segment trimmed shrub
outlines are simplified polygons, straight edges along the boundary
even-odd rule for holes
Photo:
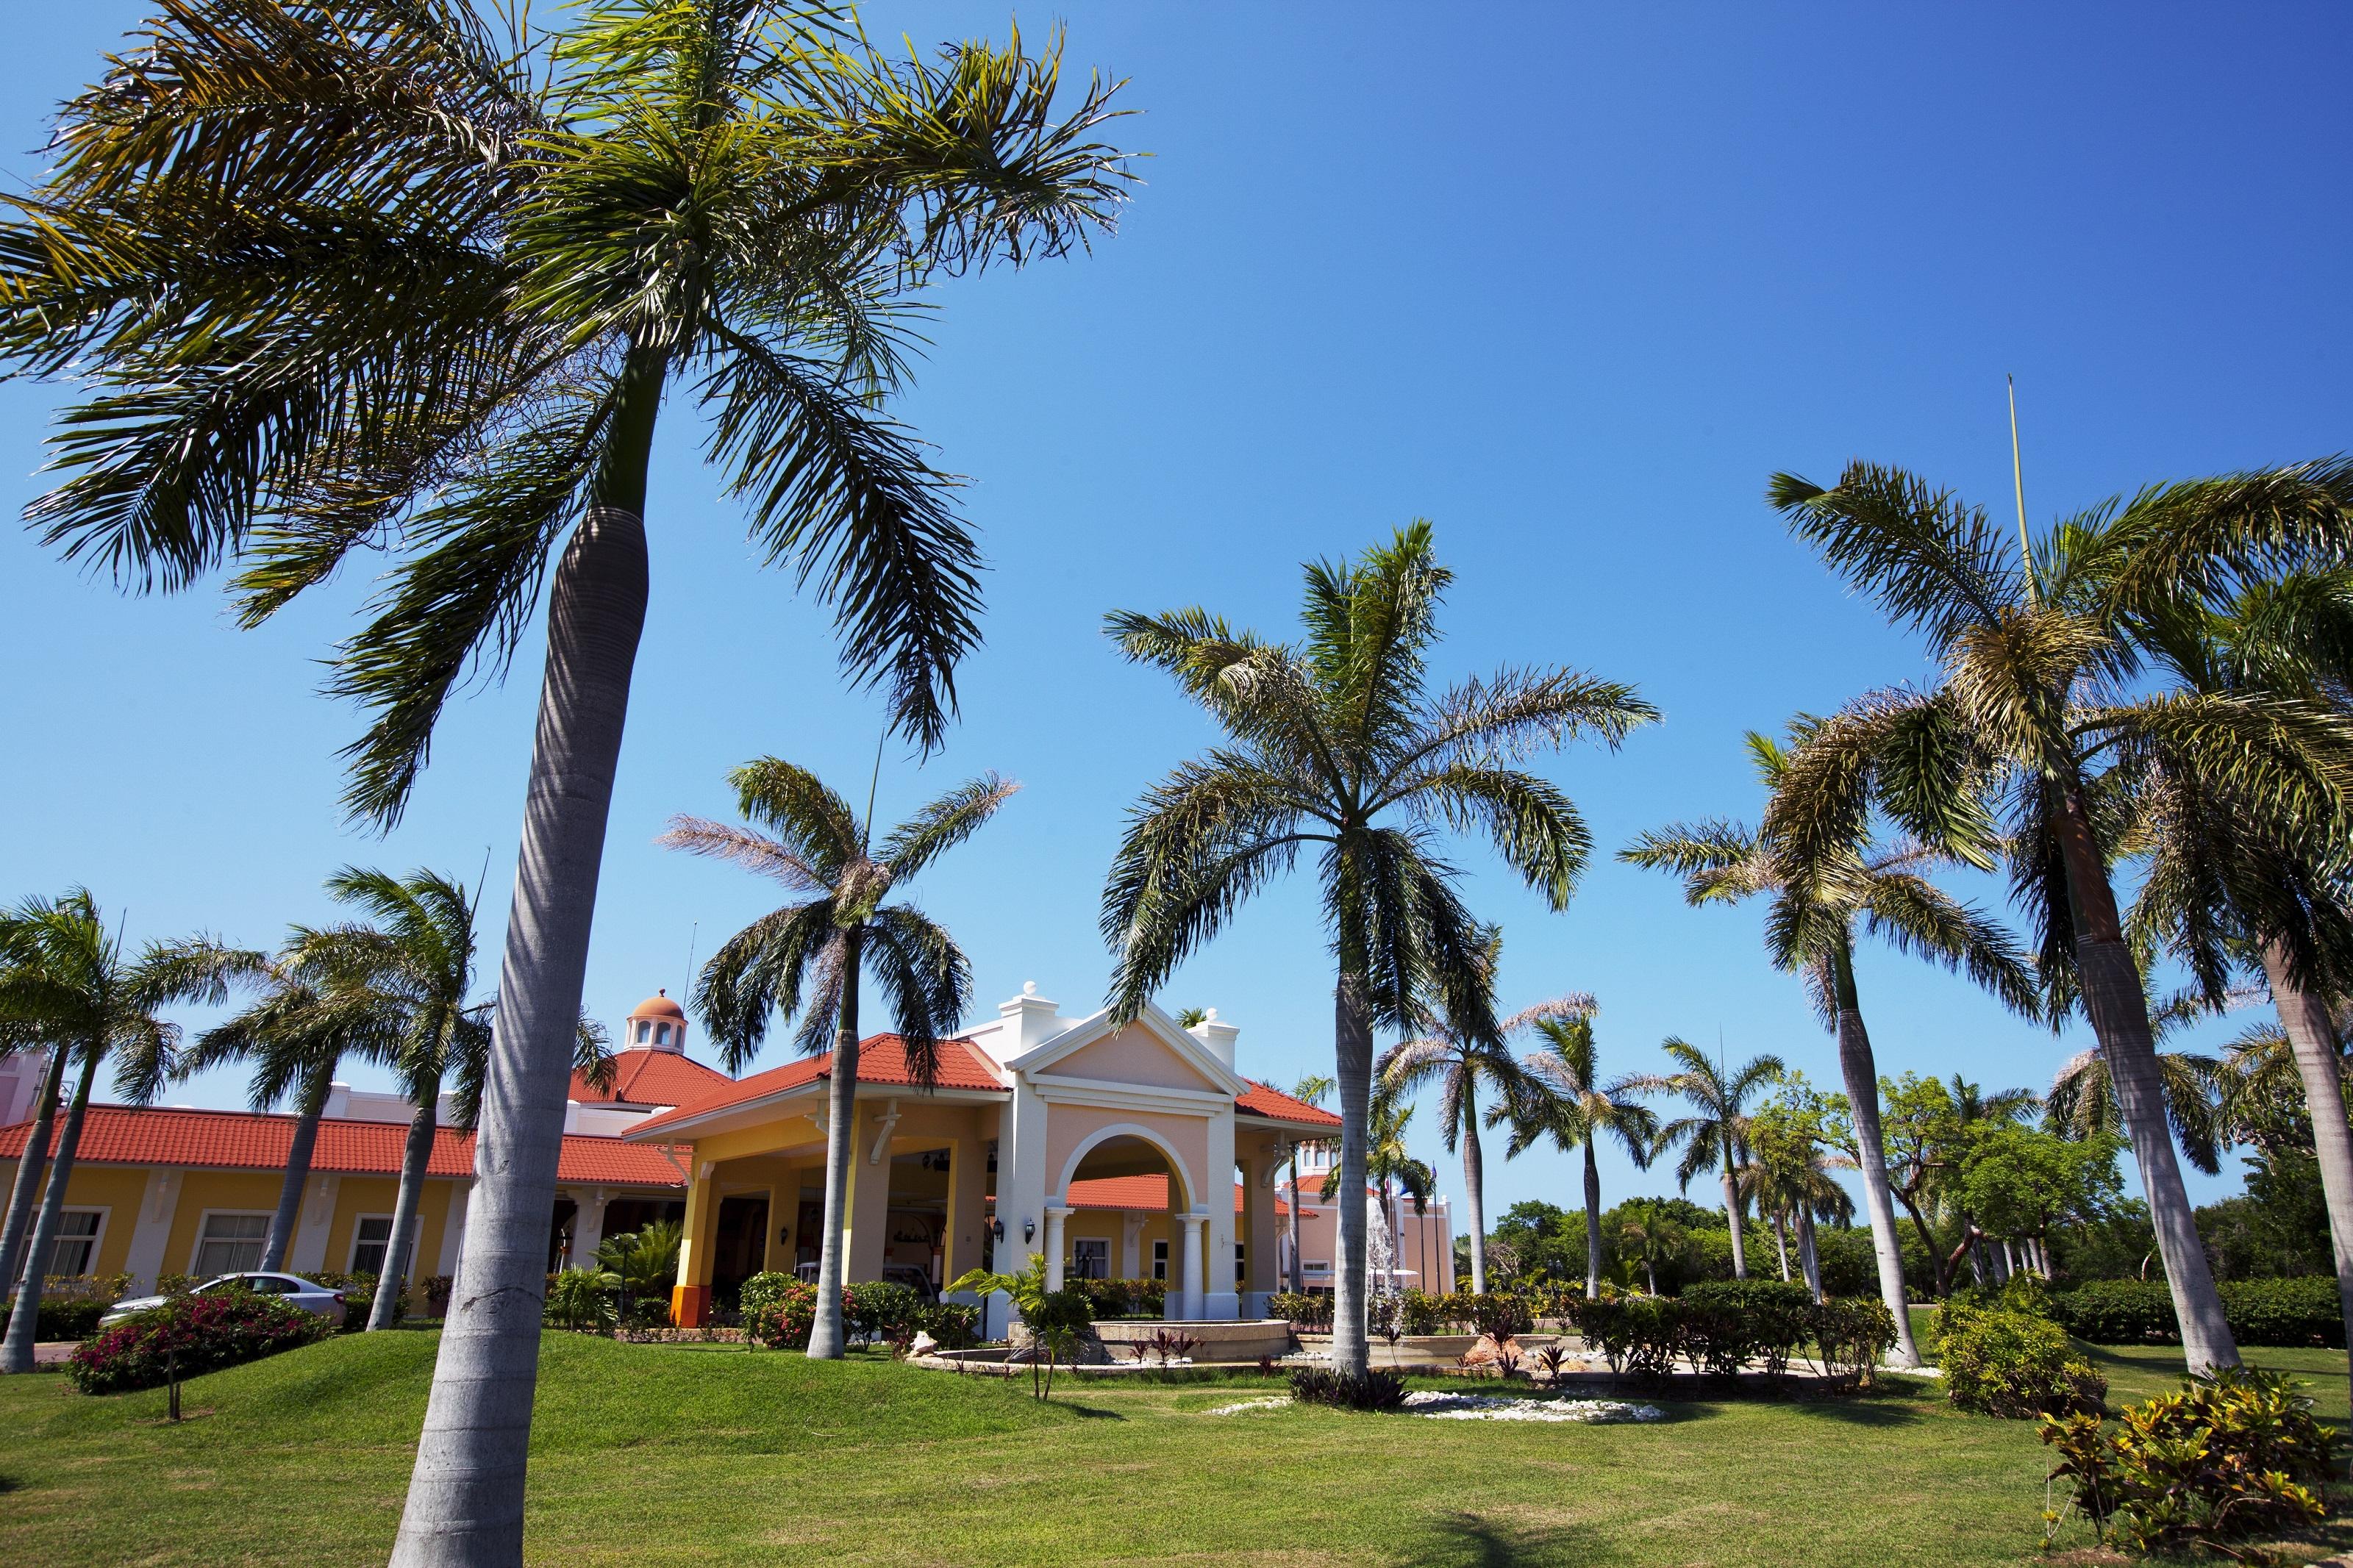
[[[1961,1409],[2012,1419],[2102,1412],[2106,1380],[2074,1352],[2064,1331],[2052,1320],[2025,1311],[1948,1305],[1939,1314],[1935,1345],[1949,1402]]]
[[[2239,1343],[2255,1346],[2344,1346],[2345,1330],[2335,1278],[2318,1277],[2221,1281],[2218,1286],[2229,1327]],[[2049,1294],[2046,1313],[2077,1339],[2096,1344],[2179,1343],[2179,1335],[2169,1291],[2163,1280],[2111,1279],[2089,1281],[2073,1289]]]
[[[1449,1321],[1447,1311],[1448,1297],[1416,1289],[1408,1289],[1401,1293],[1398,1310],[1404,1333],[1417,1336],[1432,1335],[1443,1332]]]
[[[1535,1318],[1534,1304],[1523,1296],[1508,1292],[1489,1292],[1482,1294],[1463,1294],[1461,1317],[1476,1331],[1500,1341],[1531,1331]],[[1406,1331],[1417,1331],[1408,1326]]]
[[[1894,1318],[1883,1301],[1874,1297],[1831,1298],[1810,1309],[1810,1315],[1816,1352],[1827,1373],[1856,1386],[1869,1382],[1897,1337]]]
[[[1741,1363],[1752,1358],[1763,1361],[1767,1371],[1777,1375],[1785,1372],[1792,1353],[1813,1338],[1814,1304],[1808,1288],[1799,1283],[1753,1279],[1702,1282],[1689,1288],[1682,1299],[1692,1310],[1694,1324],[1704,1327],[1715,1358],[1710,1369],[1727,1374],[1737,1371]]]
[[[1297,1402],[1359,1411],[1391,1411],[1401,1407],[1407,1392],[1403,1378],[1393,1373],[1373,1370],[1358,1377],[1333,1368],[1298,1367],[1291,1373],[1292,1395]]]
[[[853,1282],[843,1287],[844,1327],[849,1335],[867,1343],[911,1339],[930,1300],[911,1287],[888,1281]],[[1083,1293],[1073,1292],[1082,1300],[1087,1300]]]
[[[36,1308],[36,1340],[45,1342],[84,1340],[98,1331],[99,1321],[112,1302],[90,1297],[70,1296],[54,1297],[44,1294]],[[13,1309],[0,1319],[1,1323],[13,1317]]]
[[[242,1290],[217,1290],[180,1298],[107,1329],[77,1348],[68,1363],[69,1375],[82,1393],[95,1394],[126,1392],[164,1385],[171,1365],[185,1379],[301,1346],[329,1336],[333,1329],[325,1320],[280,1300]]]
[[[2312,1405],[2284,1374],[2232,1367],[2207,1378],[2184,1378],[2182,1390],[2126,1409],[2112,1428],[2093,1414],[2044,1418],[2041,1436],[2060,1456],[2051,1478],[2071,1484],[2073,1506],[2090,1519],[2104,1542],[2139,1553],[2208,1546],[2237,1558],[2221,1543],[2309,1528],[2328,1517],[2324,1485],[2338,1472],[2341,1440],[2312,1417]],[[2047,1525],[2055,1530],[2058,1515],[2046,1513]]]
[[[1335,1297],[1328,1293],[1308,1292],[1280,1292],[1271,1296],[1270,1311],[1287,1319],[1295,1330],[1305,1331],[1326,1331],[1331,1328]]]
[[[2089,1281],[2071,1290],[2051,1294],[2048,1304],[2048,1314],[2073,1337],[2093,1343],[2114,1344],[2178,1342],[2179,1332],[2168,1287],[2161,1281],[2112,1279]]]
[[[770,1348],[807,1348],[812,1330],[818,1294],[816,1286],[787,1272],[765,1272],[746,1278],[739,1289],[739,1306],[744,1334],[754,1342]]]

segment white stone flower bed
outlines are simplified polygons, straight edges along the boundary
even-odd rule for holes
[[[1204,1414],[1215,1416],[1229,1415],[1254,1411],[1286,1407],[1293,1403],[1290,1396],[1283,1395],[1244,1401],[1210,1409]]]
[[[1430,1418],[1609,1424],[1656,1422],[1665,1417],[1657,1406],[1612,1401],[1514,1399],[1434,1391],[1409,1393],[1403,1403],[1407,1412]]]

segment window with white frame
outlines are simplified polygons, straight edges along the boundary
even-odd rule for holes
[[[190,1271],[206,1277],[254,1270],[260,1266],[271,1215],[266,1212],[214,1212],[204,1214]]]
[[[640,1021],[636,1026],[635,1044],[643,1045],[649,1043],[651,1026],[649,1023]]]
[[[381,1275],[385,1268],[393,1221],[390,1215],[359,1215],[355,1224],[348,1268],[350,1272]],[[409,1274],[415,1275],[419,1221],[413,1221],[408,1239]]]
[[[1165,1240],[1156,1240],[1152,1245],[1152,1279],[1164,1282],[1168,1279],[1169,1244]]]
[[[55,1277],[86,1277],[93,1272],[106,1211],[100,1209],[69,1209],[62,1211],[43,1274]]]

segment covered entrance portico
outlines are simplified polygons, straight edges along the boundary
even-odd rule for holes
[[[898,1037],[881,1035],[861,1044],[847,1229],[847,1278],[936,1287],[976,1266],[1015,1271],[1039,1252],[1055,1286],[1075,1275],[1164,1280],[1169,1316],[1209,1320],[1263,1314],[1266,1296],[1279,1289],[1275,1175],[1296,1141],[1332,1134],[1338,1120],[1236,1073],[1234,1027],[1211,1017],[1187,1031],[1157,1009],[1116,1027],[1103,1012],[1071,1021],[1029,985],[995,1019],[940,1046],[936,1088],[917,1091]],[[652,1118],[626,1136],[670,1150],[689,1169],[686,1227],[673,1313],[681,1324],[701,1323],[743,1277],[762,1268],[815,1273],[822,1205],[829,1055],[758,1074],[705,1100]],[[1010,1306],[1001,1296],[988,1304],[987,1332],[1002,1335]],[[760,1212],[759,1246],[746,1247],[741,1218]]]

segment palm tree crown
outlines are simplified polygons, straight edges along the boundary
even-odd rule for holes
[[[1500,1104],[1489,1112],[1491,1121],[1508,1118],[1514,1129],[1506,1157],[1514,1157],[1546,1138],[1563,1152],[1583,1149],[1584,1196],[1588,1246],[1587,1295],[1598,1296],[1601,1264],[1600,1201],[1598,1149],[1604,1138],[1615,1138],[1639,1168],[1647,1168],[1657,1145],[1659,1125],[1656,1114],[1638,1098],[1641,1085],[1628,1076],[1604,1084],[1600,1079],[1591,1006],[1568,1016],[1540,1019],[1532,1026],[1543,1044],[1522,1060],[1526,1088],[1518,1099]]]
[[[1134,1017],[1185,957],[1216,936],[1245,901],[1312,851],[1336,961],[1335,1062],[1342,1120],[1340,1185],[1362,1188],[1376,1026],[1414,1030],[1428,1005],[1464,1037],[1493,1037],[1496,1027],[1478,926],[1460,901],[1453,868],[1439,856],[1441,827],[1481,832],[1553,909],[1565,907],[1590,856],[1590,833],[1558,787],[1514,765],[1532,752],[1590,734],[1611,747],[1657,712],[1629,688],[1564,668],[1511,669],[1433,693],[1426,668],[1450,573],[1435,561],[1430,525],[1418,521],[1353,563],[1307,566],[1301,644],[1271,643],[1201,610],[1110,616],[1108,627],[1130,659],[1164,668],[1226,732],[1226,742],[1149,789],[1133,811],[1103,893],[1103,931],[1116,958],[1109,1000],[1115,1016]],[[1364,1216],[1343,1205],[1335,1292],[1335,1364],[1356,1373],[1366,1369]]]
[[[1654,1145],[1662,1152],[1680,1147],[1683,1151],[1675,1173],[1682,1187],[1714,1164],[1719,1167],[1736,1277],[1746,1275],[1737,1173],[1748,1161],[1748,1104],[1755,1096],[1784,1075],[1787,1067],[1777,1055],[1760,1054],[1733,1071],[1686,1041],[1670,1037],[1662,1047],[1676,1068],[1669,1074],[1636,1075],[1628,1084],[1641,1091],[1675,1094],[1691,1105],[1692,1112],[1659,1126]]]

